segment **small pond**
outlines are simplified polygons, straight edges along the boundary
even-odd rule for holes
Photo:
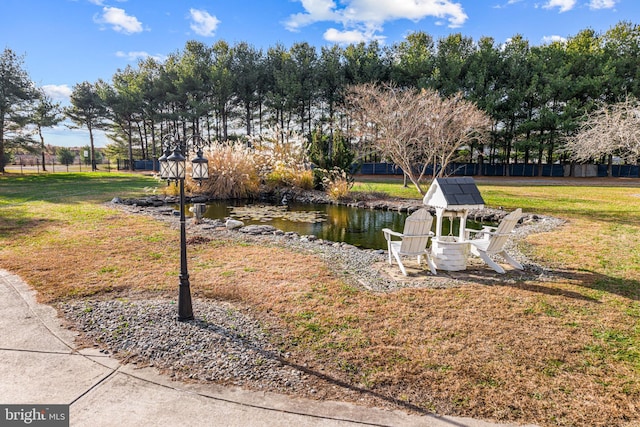
[[[365,249],[386,249],[387,245],[381,230],[386,227],[401,233],[407,214],[395,211],[364,209],[332,204],[304,204],[290,203],[286,205],[271,205],[261,202],[252,202],[228,201],[209,202],[204,217],[212,219],[222,219],[229,217],[243,221],[247,225],[257,224],[270,225],[285,232],[295,232],[301,235],[314,235],[322,239],[338,242],[344,242]],[[473,221],[467,221],[467,228],[480,228],[480,224]],[[457,221],[453,226],[452,234],[457,235]],[[450,225],[445,218],[443,229],[448,230]],[[192,215],[188,210],[191,205],[187,205],[185,214]],[[434,217],[434,229],[436,222]]]

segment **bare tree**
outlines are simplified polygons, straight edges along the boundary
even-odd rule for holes
[[[603,105],[588,116],[574,136],[568,139],[565,150],[571,153],[573,159],[579,162],[587,162],[604,157],[608,157],[609,169],[609,176],[611,176],[611,162],[613,156],[618,156],[625,162],[635,163],[640,160],[640,104],[637,99],[627,98],[626,100],[612,105]]]
[[[490,118],[474,104],[464,99],[459,93],[447,98],[442,98],[436,91],[425,89],[418,91],[411,89],[401,89],[388,85],[362,84],[350,88],[347,98],[348,109],[354,125],[354,131],[360,140],[400,167],[421,194],[425,193],[421,184],[429,166],[433,166],[433,177],[444,176],[447,165],[453,160],[459,149],[475,140],[483,140],[490,125]]]

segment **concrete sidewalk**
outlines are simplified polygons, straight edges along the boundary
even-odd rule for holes
[[[321,402],[213,385],[189,384],[172,381],[149,368],[139,369],[129,365],[122,365],[116,360],[93,349],[76,350],[74,343],[75,333],[63,328],[53,308],[35,302],[34,293],[20,278],[0,269],[0,404],[70,404],[70,426],[124,426],[135,425],[158,426],[395,426],[450,427],[489,427],[498,425],[465,418],[410,415],[402,412],[370,408],[339,402]],[[0,413],[0,426],[4,419]]]

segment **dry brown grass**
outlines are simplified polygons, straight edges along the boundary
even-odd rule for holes
[[[156,222],[115,211],[93,226],[85,224],[80,230],[75,224],[59,221],[50,222],[23,229],[23,240],[15,242],[8,239],[0,242],[5,247],[0,252],[0,265],[26,278],[38,291],[38,298],[44,302],[93,295],[113,291],[161,291],[167,288],[167,276],[178,267],[173,248],[179,243],[174,233]],[[0,217],[0,225],[4,222]]]
[[[607,305],[568,281],[545,283],[521,283],[487,288],[471,284],[458,288],[442,290],[409,289],[389,294],[373,294],[352,288],[326,273],[324,266],[311,264],[308,271],[291,281],[282,281],[266,287],[261,283],[270,277],[269,270],[252,272],[254,280],[246,277],[232,283],[221,281],[217,286],[264,312],[277,313],[288,326],[301,348],[313,350],[316,367],[329,367],[340,380],[427,409],[449,414],[468,415],[504,421],[535,422],[544,425],[621,425],[626,418],[638,419],[637,399],[640,394],[637,366],[621,363],[610,363],[603,355],[605,342],[594,331],[617,331],[635,334],[634,325],[618,313],[610,313]],[[225,262],[225,270],[241,276],[244,266],[233,267]],[[303,280],[312,272],[323,272],[316,281]],[[206,256],[221,259],[213,251]],[[302,260],[293,258],[291,266]],[[259,248],[253,248],[250,254],[255,255]]]
[[[444,413],[547,426],[631,426],[640,421],[640,378],[638,270],[632,266],[636,242],[624,236],[610,243],[611,236],[620,235],[620,224],[573,217],[566,225],[553,232],[528,237],[527,252],[556,271],[554,276],[535,282],[519,280],[507,275],[500,285],[465,284],[450,289],[407,289],[385,294],[365,291],[348,285],[316,256],[279,247],[208,238],[189,238],[189,262],[194,297],[230,300],[249,307],[289,333],[279,339],[296,361],[308,363],[309,369],[362,389],[424,409]],[[50,215],[47,220],[33,220],[19,231],[9,216],[0,216],[0,251],[0,265],[22,276],[37,289],[41,300],[46,302],[91,296],[105,298],[161,295],[172,298],[177,291],[178,233],[167,225],[144,216],[134,216],[104,207],[87,209],[81,205],[72,207],[95,220],[78,222],[61,215]],[[321,396],[343,398],[338,389],[330,385]],[[622,224],[630,228],[625,235],[638,236],[639,224]]]

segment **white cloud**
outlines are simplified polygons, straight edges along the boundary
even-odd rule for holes
[[[521,2],[523,0],[509,0],[505,3],[507,4],[497,4],[492,7],[495,9],[502,9],[517,3]]]
[[[590,9],[594,10],[605,9],[610,9],[614,8],[618,0],[591,0],[589,4]]]
[[[291,31],[295,31],[304,26],[323,21],[342,21],[340,13],[333,10],[336,8],[336,3],[331,0],[299,0],[307,13],[298,13],[290,16],[288,20],[284,23],[286,28]]]
[[[102,15],[93,19],[97,23],[110,25],[114,31],[126,34],[130,34],[142,32],[143,28],[141,22],[134,16],[127,15],[124,9],[112,7],[104,7]]]
[[[563,43],[567,41],[568,40],[564,37],[556,35],[553,35],[549,36],[544,36],[542,39],[543,44],[550,44],[555,42],[559,42]]]
[[[213,37],[217,28],[221,21],[214,16],[210,15],[207,11],[203,10],[194,9],[190,9],[190,17],[192,21],[190,28],[197,34],[201,36],[209,37]]]
[[[45,94],[55,101],[68,101],[72,93],[72,89],[67,85],[43,85],[42,88]]]
[[[560,13],[569,11],[573,9],[576,3],[576,0],[548,0],[543,6],[543,8],[549,9],[553,8],[558,7]]]
[[[150,57],[159,61],[163,61],[166,59],[166,55],[155,54],[157,55],[152,55],[146,52],[142,51],[131,51],[129,52],[117,51],[115,55],[120,58],[125,58],[130,61],[135,61],[139,59],[145,59]]]
[[[452,0],[341,0],[339,7],[334,0],[299,0],[306,12],[291,15],[284,24],[289,31],[296,31],[305,26],[318,22],[333,22],[343,24],[343,30],[331,29],[325,33],[325,39],[331,41],[331,37],[343,40],[363,36],[369,40],[380,37],[375,35],[373,31],[382,31],[384,22],[406,19],[416,22],[430,16],[448,21],[449,27],[454,28],[462,26],[468,17],[465,13],[460,3],[456,3]]]
[[[340,44],[356,44],[362,42],[367,42],[375,39],[378,40],[382,40],[384,37],[376,36],[370,32],[365,32],[358,30],[349,30],[341,31],[334,28],[330,28],[323,35],[324,39],[330,42]]]

